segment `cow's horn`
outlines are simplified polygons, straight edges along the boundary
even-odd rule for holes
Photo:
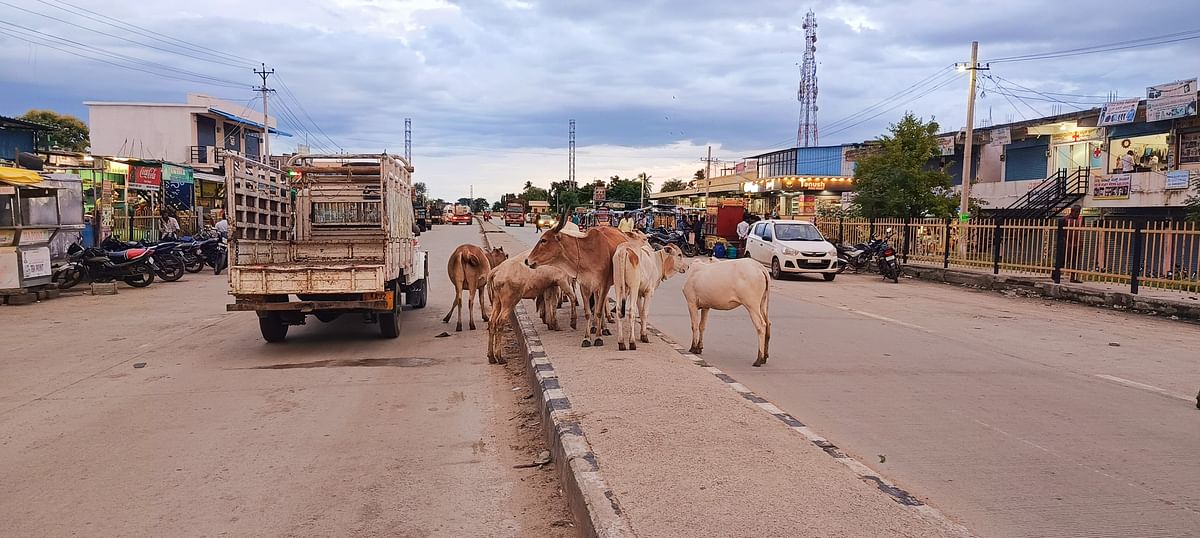
[[[560,232],[564,227],[567,220],[568,219],[561,215],[556,225],[553,229],[554,232]]]

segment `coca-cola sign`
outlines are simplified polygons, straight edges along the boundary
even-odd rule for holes
[[[162,171],[160,167],[136,166],[131,166],[128,178],[130,188],[148,190],[157,190],[161,187],[162,179]]]

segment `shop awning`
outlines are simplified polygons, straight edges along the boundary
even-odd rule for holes
[[[256,128],[261,130],[265,128],[263,124],[256,122],[222,110],[209,107],[209,112],[223,117],[234,122]],[[270,133],[282,136],[291,137],[291,134],[274,128],[270,128]]]
[[[193,177],[198,180],[216,183],[225,183],[225,177],[221,175],[212,174],[198,171],[193,171]]]
[[[23,169],[8,167],[0,167],[0,181],[8,184],[20,186],[36,186],[44,180],[41,175],[34,171]]]

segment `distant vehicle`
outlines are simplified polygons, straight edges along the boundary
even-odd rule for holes
[[[536,217],[535,227],[539,232],[543,229],[550,229],[557,225],[558,220],[554,216],[544,212]]]
[[[521,201],[509,201],[505,207],[504,220],[505,226],[509,226],[515,224],[523,227],[525,223],[524,215],[525,211],[525,204]]]
[[[461,224],[470,224],[472,219],[472,214],[470,208],[466,205],[458,204],[453,207],[452,212],[449,218],[449,223],[454,225]]]
[[[771,219],[758,221],[752,227],[746,242],[747,256],[769,267],[772,278],[779,279],[786,273],[820,273],[826,281],[833,281],[838,273],[839,265],[836,248],[824,238],[815,225],[808,221]]]
[[[432,224],[430,221],[428,208],[420,204],[414,203],[414,216],[420,231],[426,231],[432,228]]]

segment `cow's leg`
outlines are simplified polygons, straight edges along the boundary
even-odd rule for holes
[[[490,319],[485,306],[485,300],[484,291],[486,287],[486,284],[479,286],[477,290],[478,299],[481,311],[481,315],[482,321],[486,323],[490,321]]]
[[[652,298],[653,290],[639,299],[640,335],[640,341],[644,343],[649,343],[647,326],[648,322],[648,308]]]
[[[632,313],[633,305],[629,304],[622,290],[618,289],[616,292],[617,314],[615,322],[617,329],[617,339],[618,351],[624,351],[627,349],[625,337],[625,326],[627,321],[632,321]]]
[[[703,337],[706,327],[710,308],[701,308],[699,318],[699,330],[697,340],[695,345],[696,349],[695,353],[701,353],[703,349]]]
[[[493,314],[492,319],[497,320],[489,323],[487,328],[488,334],[488,345],[487,356],[489,364],[495,364],[498,346],[498,336],[502,330],[501,323],[495,311],[497,304],[493,298],[492,305]]]
[[[752,365],[758,368],[767,362],[770,331],[769,321],[766,315],[758,305],[744,305],[749,313],[753,324],[754,324],[758,338],[757,360]]]
[[[581,285],[580,290],[581,300],[583,303],[582,307],[585,315],[585,333],[581,347],[591,347],[592,343],[590,339],[591,335],[595,334],[595,300],[590,289]]]
[[[470,330],[476,330],[473,311],[475,297],[477,290],[475,284],[472,282],[468,282],[467,294],[468,312],[468,322]],[[461,317],[461,305],[459,308],[460,319]]]
[[[573,330],[577,329],[577,305],[578,303],[574,289],[570,287],[568,281],[567,285],[564,289],[563,283],[560,283],[560,289],[564,290],[568,296],[567,298],[571,309],[570,326]]]
[[[461,316],[461,307],[462,305],[461,296],[463,289],[461,282],[455,282],[455,297],[450,309],[443,319],[443,323],[447,323],[455,312],[456,308],[458,311],[458,322],[456,327],[456,331],[462,331]]]
[[[692,336],[691,345],[689,349],[690,353],[698,354],[702,352],[700,345],[701,326],[700,322],[701,312],[702,309],[689,304],[688,313],[689,313]]]

